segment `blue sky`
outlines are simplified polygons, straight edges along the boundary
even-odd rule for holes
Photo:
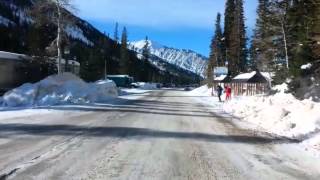
[[[210,41],[214,31],[214,25],[217,12],[224,13],[225,0],[88,0],[73,0],[75,6],[78,10],[77,14],[84,19],[88,21],[102,32],[110,33],[113,37],[115,22],[119,23],[120,27],[119,31],[121,32],[123,26],[127,27],[129,34],[129,40],[132,41],[144,39],[146,35],[151,39],[167,46],[183,49],[191,49],[208,57]],[[245,0],[245,12],[248,30],[248,36],[250,36],[256,20],[256,14],[257,0]]]

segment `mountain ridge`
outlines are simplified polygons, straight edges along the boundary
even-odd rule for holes
[[[192,72],[201,76],[204,77],[205,73],[206,65],[207,67],[208,58],[192,50],[186,49],[180,49],[166,46],[159,43],[155,41],[149,40],[148,39],[149,49],[151,54],[158,57],[171,64],[188,71]],[[139,41],[134,41],[129,43],[129,49],[136,51],[136,52],[141,54],[146,41],[145,40],[141,40]]]
[[[32,7],[34,0],[8,0],[6,1],[0,1],[0,43],[0,50],[4,51],[30,55],[40,57],[47,56],[46,48],[56,39],[56,29],[55,25],[49,23],[43,26],[37,27],[32,21],[32,17],[26,12]],[[120,50],[120,44],[111,39],[85,20],[70,12],[75,19],[74,23],[70,26],[66,28],[65,32],[68,36],[68,44],[70,48],[69,58],[74,58],[81,63],[81,77],[88,81],[94,81],[104,77],[104,73],[105,59],[108,70],[108,74],[119,74]],[[159,82],[165,82],[174,81],[182,83],[189,83],[198,82],[199,76],[191,72],[182,69],[164,61],[159,60],[158,63],[152,63],[143,68],[148,69],[153,75],[147,79]],[[144,76],[139,72],[144,65],[139,59],[134,51],[128,49],[129,56],[133,63],[130,74],[138,80],[141,80]]]

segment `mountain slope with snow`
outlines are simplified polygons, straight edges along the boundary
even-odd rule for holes
[[[45,25],[37,26],[28,11],[33,8],[34,4],[37,0],[0,0],[0,43],[0,50],[3,51],[42,57],[43,56],[55,56],[55,46],[54,42],[56,38],[56,26],[53,22]],[[119,74],[120,46],[113,40],[106,36],[88,22],[78,17],[70,12],[66,12],[73,18],[72,23],[65,26],[64,33],[67,37],[65,43],[69,50],[69,57],[76,58],[81,65],[81,77],[87,81],[95,81],[103,76],[103,63],[102,59],[108,58],[107,63],[109,74]],[[136,80],[142,79],[143,75],[138,74],[142,66],[152,73],[152,78],[156,81],[165,83],[174,81],[181,84],[192,84],[198,82],[201,78],[199,75],[175,65],[153,55],[151,57],[151,64],[145,65],[139,59],[140,55],[136,56],[136,53],[129,49],[128,54],[133,63],[132,74]]]
[[[162,59],[167,62],[178,67],[183,69],[194,73],[199,75],[204,76],[205,71],[208,59],[208,58],[205,57],[193,51],[189,50],[183,50],[167,47],[160,44],[156,42],[152,41],[148,41],[150,52],[151,54]],[[129,46],[130,48],[131,49],[139,53],[142,53],[142,50],[145,45],[145,40],[140,40],[142,41],[131,42]],[[157,59],[152,59],[153,62]]]
[[[0,26],[4,26],[8,28],[18,28],[22,26],[24,28],[28,26],[29,27],[34,25],[34,21],[32,17],[28,14],[29,9],[28,8],[32,6],[33,6],[34,2],[30,0],[27,0],[22,3],[19,1],[13,0],[11,1],[0,1],[0,7],[3,11],[4,12],[0,12]],[[68,37],[74,40],[77,40],[89,46],[93,46],[94,42],[90,41],[88,36],[91,34],[97,33],[99,32],[94,32],[93,28],[84,21],[79,18],[74,16],[74,24],[71,24],[67,26],[64,30]],[[87,33],[84,32],[87,31]]]

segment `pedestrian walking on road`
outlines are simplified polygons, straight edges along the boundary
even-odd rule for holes
[[[219,100],[219,102],[222,102],[221,97],[223,92],[223,88],[219,85],[217,87],[217,93]]]

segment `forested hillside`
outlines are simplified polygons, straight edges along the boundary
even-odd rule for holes
[[[39,24],[35,22],[34,18],[30,12],[37,1],[25,0],[1,0],[0,5],[0,51],[6,51],[27,54],[32,56],[41,57],[39,61],[45,57],[55,57],[56,53],[51,47],[56,38],[56,31],[57,27],[51,23]],[[64,37],[62,45],[63,49],[71,52],[63,55],[64,59],[75,59],[81,63],[81,77],[88,81],[92,81],[103,78],[106,64],[108,74],[116,74],[123,73],[120,66],[122,66],[121,61],[123,50],[121,53],[121,43],[118,43],[96,29],[91,25],[85,21],[71,14],[72,18],[72,23],[65,28]],[[136,80],[140,80],[162,82],[192,83],[199,78],[199,76],[168,64],[166,65],[171,67],[167,69],[162,69],[151,63],[143,63],[137,56],[135,52],[125,49],[127,57],[131,63],[126,65],[131,70],[126,72],[135,77]],[[141,69],[147,69],[149,73],[147,77],[141,73]]]
[[[247,37],[246,33],[247,29],[245,24],[244,9],[244,4],[243,0],[227,0],[225,10],[224,31],[221,27],[221,14],[217,15],[215,31],[211,44],[211,50],[207,74],[210,75],[206,78],[211,82],[212,67],[227,65],[229,70],[229,75],[233,77],[237,74],[257,70],[271,73],[273,76],[273,85],[288,83],[291,92],[300,98],[312,98],[316,100],[320,100],[320,20],[320,0],[258,0],[257,19],[253,37]],[[251,39],[251,43],[248,43],[248,39]]]
[[[302,1],[298,0],[283,1],[273,0],[259,0],[258,17],[255,33],[253,37],[251,51],[251,68],[257,68],[264,71],[275,72],[275,83],[278,84],[286,81],[290,84],[291,91],[299,97],[304,98],[312,97],[319,100],[320,80],[320,1],[316,0],[306,0]]]

